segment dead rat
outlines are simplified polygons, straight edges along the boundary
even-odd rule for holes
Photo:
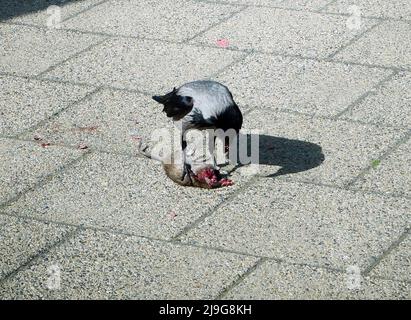
[[[162,162],[164,170],[167,176],[176,183],[183,186],[189,186],[201,188],[210,189],[233,185],[232,180],[222,177],[219,171],[210,164],[206,163],[193,167],[189,164],[189,169],[187,174],[182,179],[184,167],[183,163],[174,163],[174,158],[171,159],[171,163],[166,163],[159,157],[150,154],[147,150],[148,146],[143,146],[140,140],[138,148],[140,153],[151,159]]]

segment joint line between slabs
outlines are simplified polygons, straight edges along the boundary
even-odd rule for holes
[[[190,231],[195,228],[200,224],[207,218],[211,216],[222,206],[230,202],[238,195],[246,190],[253,185],[258,182],[259,178],[260,177],[254,176],[241,187],[232,193],[225,199],[224,199],[218,204],[207,212],[198,218],[193,222],[184,227],[182,230],[173,237],[172,236],[172,241],[179,241],[183,235],[187,234]]]
[[[105,38],[122,39],[129,39],[151,41],[156,41],[161,43],[165,43],[189,46],[206,49],[206,48],[213,49],[249,53],[250,51],[263,55],[296,59],[310,60],[319,62],[323,62],[339,64],[351,66],[362,66],[370,68],[376,68],[388,70],[411,71],[411,68],[397,67],[357,62],[315,57],[304,56],[297,54],[291,54],[287,53],[263,51],[251,49],[240,49],[232,46],[227,48],[220,48],[210,44],[187,42],[181,43],[183,42],[169,40],[135,36],[129,36],[96,32],[88,31],[84,31],[73,29],[66,29],[62,28],[61,31],[71,32],[83,34],[100,36]],[[0,24],[19,25],[41,29],[47,28],[46,27],[34,25],[18,23],[8,23],[0,22]]]
[[[56,119],[59,115],[81,103],[89,100],[99,92],[102,90],[102,87],[97,87],[91,91],[81,98],[77,100],[65,107],[55,112],[47,118],[40,121],[31,127],[14,136],[10,137],[13,138],[20,139],[20,138],[33,132]]]
[[[375,159],[381,160],[379,161],[384,160],[397,150],[398,148],[409,140],[411,136],[411,130],[407,130],[409,131],[405,133],[405,135],[400,138],[391,145],[389,145],[387,149],[381,152],[380,156]],[[359,174],[350,181],[343,186],[347,188],[353,187],[352,186],[369,172],[373,169],[373,167],[370,163],[370,165],[366,166]]]
[[[23,190],[14,196],[2,203],[0,203],[0,210],[5,208],[11,205],[17,201],[22,197],[29,192],[34,190],[46,184],[50,181],[56,176],[60,173],[62,173],[67,169],[73,166],[79,162],[87,158],[92,152],[88,150],[83,152],[80,156],[62,165],[56,169],[52,172],[40,178],[37,182]]]
[[[79,51],[65,59],[59,62],[54,65],[49,67],[45,70],[36,75],[36,77],[42,77],[49,72],[52,71],[57,68],[69,61],[73,59],[74,59],[82,54],[87,52],[96,47],[102,44],[106,41],[108,40],[108,38],[104,38],[88,46],[82,50]]]
[[[190,37],[180,42],[183,43],[189,42],[202,35],[213,28],[218,26],[228,21],[232,18],[236,16],[238,14],[242,12],[248,8],[248,6],[241,6],[239,10],[234,12],[230,14],[225,18],[222,19],[208,27],[202,30],[193,36]]]
[[[245,278],[246,278],[257,270],[267,259],[265,258],[260,258],[250,267],[243,273],[240,275],[231,283],[226,287],[218,294],[214,300],[219,300],[223,299],[226,295],[241,283],[243,282]]]
[[[81,232],[81,228],[77,227],[73,231],[69,231],[62,236],[62,238],[41,249],[37,252],[26,259],[26,261],[19,265],[20,266],[7,273],[2,277],[0,279],[0,285],[4,283],[11,278],[20,272],[25,270],[34,263],[42,257],[43,257],[53,249],[58,247],[76,236]]]
[[[407,238],[410,232],[410,228],[408,227],[407,227],[404,232],[400,235],[398,239],[397,239],[392,243],[390,245],[381,255],[377,257],[375,261],[370,264],[362,273],[365,276],[369,275],[371,271],[379,265],[381,261],[397,248],[398,248],[403,241]]]
[[[363,101],[369,96],[373,94],[376,90],[380,89],[383,85],[392,80],[395,76],[399,74],[399,70],[394,70],[387,76],[382,79],[370,89],[356,99],[343,110],[334,116],[332,118],[337,119],[344,115],[348,113],[355,107],[361,103]]]
[[[318,13],[324,13],[329,6],[337,2],[339,0],[332,0],[317,10]]]
[[[382,25],[383,22],[382,21],[378,21],[376,24],[363,31],[358,34],[353,38],[345,44],[344,44],[334,52],[329,55],[325,60],[331,60],[338,54],[344,50],[348,48],[355,43],[365,36],[365,35],[381,25]]]
[[[104,0],[97,3],[93,4],[86,8],[78,12],[77,12],[62,20],[61,23],[71,20],[71,19],[80,15],[90,10],[107,2],[111,0]]]

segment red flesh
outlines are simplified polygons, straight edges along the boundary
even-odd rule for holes
[[[199,181],[203,181],[207,183],[210,187],[229,186],[233,185],[233,184],[232,180],[225,178],[218,180],[218,171],[215,170],[211,168],[206,168],[202,170],[201,170],[196,174],[195,179]]]

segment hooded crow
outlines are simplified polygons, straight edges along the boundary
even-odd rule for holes
[[[181,128],[182,132],[181,139],[182,152],[184,164],[184,170],[182,178],[183,180],[189,169],[185,161],[185,150],[187,146],[185,139],[185,132],[190,129],[196,129],[200,130],[211,129],[221,129],[225,131],[233,129],[238,133],[242,126],[243,119],[241,111],[234,101],[231,93],[227,87],[220,83],[213,81],[204,80],[186,83],[177,89],[175,88],[170,92],[164,95],[156,95],[151,98],[164,106],[163,110],[168,117],[172,118],[175,122],[181,120]],[[228,139],[226,137],[225,146],[228,150]]]

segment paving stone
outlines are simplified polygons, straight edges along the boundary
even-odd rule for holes
[[[218,76],[217,80],[226,84],[233,93],[235,100],[241,105],[248,105],[262,109],[269,108],[284,110],[289,110],[316,115],[334,116],[346,108],[354,100],[369,90],[381,80],[390,74],[390,71],[372,68],[324,62],[319,62],[311,60],[269,56],[261,54],[256,54],[248,57],[243,61],[232,66]]]
[[[241,282],[240,284],[227,294],[226,299],[304,299],[324,300],[337,299],[410,299],[410,283],[389,281],[367,277],[360,278],[359,286],[357,280],[351,280],[351,274],[337,272],[306,266],[289,265],[282,263],[270,262],[266,262],[250,275]]]
[[[218,3],[224,3],[240,5],[259,5],[277,7],[285,8],[300,9],[307,9],[316,10],[320,9],[330,2],[330,0],[218,0]]]
[[[182,41],[189,38],[219,22],[219,21],[227,18],[233,13],[239,10],[239,8],[225,5],[204,3],[190,0],[162,1],[145,0],[137,2],[130,0],[108,1],[64,23],[65,27],[81,30],[90,31],[103,32],[111,34],[144,37],[158,39],[168,39],[178,41]]]
[[[375,276],[402,281],[411,281],[411,254],[410,256],[411,248],[411,242],[409,234],[408,237],[403,240],[395,249],[383,258],[375,268],[371,271],[370,275]]]
[[[58,226],[46,223],[6,216],[0,214],[0,279],[13,272],[31,259],[39,253],[55,243],[62,240],[69,232],[75,229],[71,227]]]
[[[68,0],[42,0],[30,1],[10,0],[2,0],[3,4],[0,10],[0,20],[10,22],[21,22],[46,26],[55,26],[52,19],[54,13],[56,16],[57,20],[58,13],[61,19],[60,22],[92,6],[99,4],[103,0],[74,0],[76,1]],[[53,10],[60,8],[59,13]],[[54,6],[58,6],[58,8],[52,7]]]
[[[354,1],[346,0],[340,0],[333,3],[326,7],[325,11],[330,12],[346,13],[350,14],[349,8],[354,5],[360,9],[363,16],[372,16],[388,18],[407,19],[411,20],[411,7],[408,0],[392,0],[388,1],[382,0],[358,0]]]
[[[403,233],[410,220],[411,204],[409,199],[391,198],[308,184],[285,182],[277,179],[263,178],[258,183],[251,186],[229,202],[219,207],[213,215],[208,217],[195,228],[182,237],[182,241],[192,243],[239,251],[266,257],[271,257],[288,261],[344,269],[352,265],[363,270],[372,263]]]
[[[411,139],[408,142],[403,144],[386,158],[382,160],[363,177],[358,180],[354,185],[355,187],[367,190],[372,190],[403,195],[410,197],[411,195],[411,174],[409,169],[411,164]],[[378,161],[378,158],[374,159]]]
[[[364,35],[358,40],[343,50],[334,57],[335,60],[340,60],[352,62],[366,63],[376,65],[381,65],[389,67],[411,68],[411,56],[409,53],[411,49],[411,24],[406,22],[391,21],[387,21]]]
[[[68,58],[102,39],[103,38],[92,35],[86,35],[68,31],[49,29],[41,29],[33,27],[1,24],[0,27],[0,37],[2,41],[0,48],[0,72],[6,72],[21,75],[37,75],[52,66]]]
[[[54,83],[21,78],[9,77],[0,75],[0,86],[2,89],[0,92],[0,134],[4,136],[14,136],[22,133],[46,119],[55,113],[69,106],[89,93],[92,89],[88,87],[82,87],[74,85]]]
[[[411,108],[409,107],[411,104],[411,73],[400,73],[376,90],[373,90],[372,93],[359,103],[353,107],[350,111],[344,114],[341,118],[348,119],[359,120],[377,124],[411,128]]]
[[[145,143],[149,143],[155,130],[165,129],[169,130],[170,135],[179,133],[180,131],[173,132],[172,122],[162,111],[162,106],[155,102],[150,96],[132,92],[112,90],[102,90],[91,97],[61,113],[52,121],[41,127],[33,133],[27,134],[26,139],[36,135],[54,143],[76,146],[82,145],[106,151],[122,153],[137,154],[138,139],[142,139]]]
[[[260,174],[276,176],[284,175],[293,180],[339,185],[344,186],[358,175],[362,169],[368,167],[373,160],[378,158],[382,152],[386,151],[393,142],[405,136],[406,130],[394,129],[333,120],[314,118],[307,116],[257,109],[246,115],[245,119],[244,128],[258,130],[260,143],[259,160]]]
[[[14,196],[31,187],[42,178],[52,173],[59,168],[71,161],[81,156],[82,152],[65,148],[53,146],[45,147],[41,147],[41,141],[39,144],[28,142],[24,142],[7,139],[0,139],[0,204],[10,199]]]
[[[50,251],[47,256],[36,261],[30,267],[19,273],[0,286],[0,295],[8,299],[141,299],[211,299],[254,264],[256,259],[251,257],[177,245],[156,241],[152,241],[139,238],[98,232],[86,231]],[[46,289],[50,275],[47,271],[51,264],[58,266],[60,270],[60,288],[53,290]]]
[[[154,94],[167,92],[174,87],[190,81],[208,78],[244,54],[220,49],[201,48],[184,45],[145,40],[125,39],[112,39],[104,43],[56,68],[45,75],[47,77],[101,85],[108,85],[121,88],[138,89],[147,91]]]
[[[140,235],[166,239],[171,238],[202,215],[207,213],[224,200],[248,180],[248,176],[233,175],[235,186],[218,189],[209,190],[185,187],[180,187],[166,177],[161,166],[155,161],[126,156],[103,154],[91,154],[87,158],[57,175],[48,183],[24,195],[5,209],[5,212],[25,216],[46,218],[52,221],[62,222],[79,225],[107,228],[113,231],[124,231]]]
[[[352,39],[359,33],[367,29],[376,22],[365,18],[360,30],[346,28],[346,17],[335,15],[328,15],[299,11],[293,11],[271,8],[251,7],[197,37],[191,41],[211,45],[215,44],[215,39],[228,39],[229,47],[247,50],[252,49],[272,53],[299,55],[306,57],[315,57],[326,58]]]

